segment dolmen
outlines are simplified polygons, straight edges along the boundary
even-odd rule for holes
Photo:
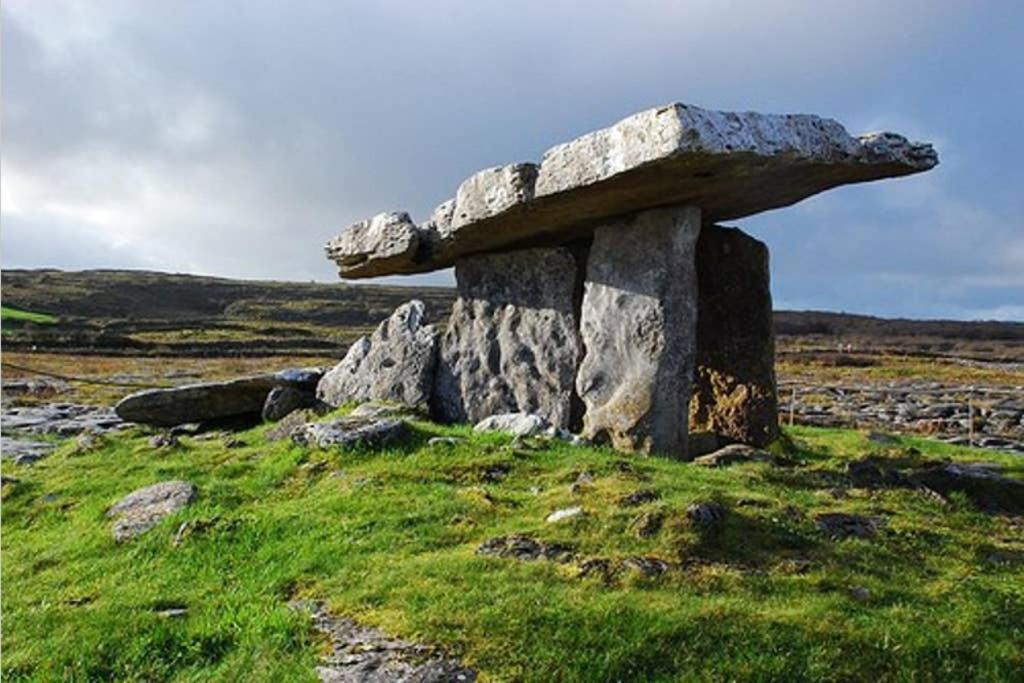
[[[933,147],[890,132],[851,136],[838,122],[816,116],[718,112],[680,103],[641,112],[548,150],[539,163],[517,163],[481,171],[468,178],[420,225],[404,212],[383,213],[353,225],[325,245],[345,280],[454,268],[459,296],[443,331],[423,324],[422,305],[403,310],[372,338],[359,341],[333,375],[335,391],[321,383],[321,396],[335,403],[351,392],[426,406],[443,422],[477,421],[489,415],[520,412],[538,414],[552,424],[622,450],[686,457],[691,431],[719,442],[763,446],[778,436],[768,254],[765,244],[722,222],[789,205],[832,187],[923,172],[939,163]],[[404,350],[384,350],[392,339],[401,339]]]

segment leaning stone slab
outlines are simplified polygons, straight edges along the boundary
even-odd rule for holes
[[[322,377],[317,387],[317,398],[332,406],[339,406],[347,402],[382,401],[423,408],[427,406],[431,395],[437,354],[439,332],[434,325],[424,324],[425,306],[422,301],[413,300],[398,307],[391,316],[380,324],[371,337],[362,337],[351,346],[343,360]]]
[[[314,369],[302,369],[247,377],[221,382],[199,383],[164,389],[153,389],[134,393],[121,400],[114,408],[121,420],[162,427],[171,427],[181,424],[260,414],[270,391],[276,387],[291,387],[310,392],[321,378],[321,371]]]
[[[136,537],[154,527],[164,518],[190,504],[195,496],[195,486],[189,482],[178,480],[172,480],[159,483],[133,492],[118,502],[107,511],[107,516],[114,519],[113,534],[115,541],[120,542]]]
[[[707,222],[734,219],[791,204],[836,186],[928,171],[939,162],[930,144],[912,143],[895,133],[876,133],[853,137],[836,121],[811,115],[773,115],[714,111],[678,103],[639,112],[617,123],[547,150],[538,167],[521,163],[480,172],[461,185],[449,213],[418,228],[401,213],[389,223],[379,216],[355,226],[328,244],[328,256],[339,265],[342,278],[359,278],[385,274],[423,272],[451,266],[468,254],[572,241],[590,234],[594,223],[616,216],[672,204],[698,206]],[[362,227],[376,221],[379,228]]]
[[[704,224],[697,242],[696,261],[698,285],[697,350],[693,395],[690,405],[690,430],[694,432],[711,432],[721,443],[736,442],[757,446],[767,445],[779,436],[774,365],[774,344],[768,249],[764,244],[737,229]]]
[[[596,442],[608,442],[618,450],[654,452],[685,458],[687,451],[687,421],[695,347],[697,299],[694,253],[700,226],[700,211],[689,206],[647,211],[597,227],[588,261],[581,316],[581,338],[586,351],[575,383],[585,407],[583,436]]]
[[[453,422],[476,422],[490,415],[519,412],[536,413],[558,428],[570,428],[574,417],[574,377],[580,352],[574,304],[578,282],[578,264],[572,252],[564,248],[539,248],[464,259],[455,266],[459,294],[441,342],[441,350],[431,407],[437,419]]]

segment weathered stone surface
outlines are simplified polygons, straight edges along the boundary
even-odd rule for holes
[[[408,425],[402,419],[375,419],[344,417],[321,423],[310,423],[297,428],[291,432],[291,437],[296,443],[323,448],[339,447],[344,448],[356,447],[379,448],[401,441],[409,432]]]
[[[133,492],[108,509],[107,516],[114,519],[113,534],[115,541],[122,542],[141,534],[157,525],[162,519],[190,504],[195,496],[195,486],[189,482],[178,480],[172,480],[159,483]]]
[[[294,411],[303,408],[310,407],[316,400],[314,391],[302,390],[289,386],[284,387],[275,387],[268,393],[262,409],[262,418],[267,421],[278,421]]]
[[[48,455],[55,449],[58,443],[14,438],[4,436],[0,438],[0,457],[20,465],[31,464]]]
[[[885,527],[887,523],[884,518],[875,516],[871,517],[844,513],[822,513],[815,516],[818,527],[833,540],[842,540],[850,538],[869,539],[876,535],[877,531]]]
[[[693,459],[693,463],[699,465],[710,467],[722,467],[744,462],[773,462],[771,453],[742,444],[733,444]]]
[[[526,413],[506,413],[487,417],[477,423],[474,427],[474,431],[501,431],[510,433],[517,436],[532,436],[542,434],[551,427],[550,423],[542,416]]]
[[[563,248],[536,249],[481,256],[458,262],[456,272],[459,294],[443,337],[431,407],[435,416],[444,421],[478,421],[487,416],[504,413],[525,412],[539,415],[561,429],[572,427],[575,408],[573,382],[580,352],[574,304],[577,281],[577,262],[571,251]]]
[[[430,399],[436,363],[439,333],[435,326],[424,324],[425,307],[422,301],[413,300],[398,307],[390,317],[381,323],[370,338],[362,337],[351,346],[343,360],[324,376],[317,387],[317,398],[332,406],[339,406],[347,402],[383,401],[425,408]]]
[[[507,536],[502,536],[489,539],[479,546],[476,552],[479,555],[486,555],[507,558],[512,558],[523,561],[532,561],[543,559],[564,563],[573,560],[573,549],[561,544],[544,542],[525,535],[515,534]]]
[[[583,437],[593,440],[610,442],[616,449],[662,453],[685,458],[687,451],[687,420],[695,346],[697,300],[694,252],[700,225],[700,211],[689,206],[648,211],[598,227],[589,255],[581,315],[581,338],[586,351],[575,383],[585,407]]]
[[[713,433],[724,443],[732,441],[758,446],[766,445],[778,437],[777,395],[774,368],[774,345],[768,252],[764,244],[737,229],[704,224],[698,239],[696,257],[698,285],[697,352],[693,394],[690,405],[690,427],[692,431]]]
[[[420,229],[404,221],[398,237],[378,240],[383,246],[376,250],[362,227],[355,236],[331,241],[328,254],[340,265],[342,277],[355,278],[391,273],[423,272],[451,266],[467,254],[569,241],[590,234],[594,223],[619,215],[672,204],[698,206],[708,222],[737,218],[793,203],[834,186],[926,171],[939,163],[932,147],[889,132],[851,137],[839,123],[815,116],[720,112],[682,104],[674,104],[639,112],[614,125],[549,149],[537,169],[525,163],[484,171],[470,178],[460,189],[451,223],[428,224]]]
[[[380,630],[362,625],[346,617],[334,615],[327,611],[324,605],[316,602],[295,602],[290,606],[310,613],[316,629],[327,636],[330,642],[330,652],[324,656],[315,671],[322,683],[471,683],[477,679],[476,672],[429,646],[408,642],[388,635]]]
[[[181,424],[252,415],[259,416],[267,396],[274,387],[287,386],[308,391],[315,386],[321,375],[318,369],[297,369],[218,382],[199,383],[164,389],[147,390],[131,394],[120,401],[114,408],[118,416],[126,421],[164,427],[171,427]]]
[[[386,212],[355,224],[327,243],[325,247],[328,258],[335,261],[346,277],[370,277],[391,272],[401,272],[413,263],[423,233],[405,212]]]
[[[128,426],[110,407],[67,403],[51,403],[42,405],[9,407],[4,406],[0,414],[0,421],[5,432],[17,431],[32,434],[50,434],[62,436],[71,436],[87,431],[101,433],[113,430],[118,430]]]

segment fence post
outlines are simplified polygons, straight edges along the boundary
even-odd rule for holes
[[[974,443],[974,413],[973,400],[974,386],[968,388],[968,423],[969,421],[968,430],[968,445],[973,447]]]
[[[794,424],[795,416],[795,407],[797,391],[795,385],[791,390],[791,397],[789,415],[789,425],[791,428]]]

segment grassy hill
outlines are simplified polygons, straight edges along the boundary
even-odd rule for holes
[[[4,680],[315,680],[314,668],[324,645],[305,617],[287,607],[292,599],[324,599],[332,610],[405,638],[438,646],[479,670],[484,681],[734,680],[739,681],[1011,681],[1024,669],[1024,545],[1019,518],[984,514],[958,494],[945,503],[911,489],[851,486],[846,472],[850,461],[871,452],[892,462],[933,458],[995,461],[1020,478],[1020,459],[907,438],[881,447],[857,432],[791,428],[785,467],[753,462],[715,470],[658,458],[627,458],[607,450],[546,443],[515,443],[507,437],[417,421],[411,441],[382,452],[308,449],[285,441],[267,442],[264,426],[236,435],[243,445],[217,438],[185,437],[177,448],[154,450],[141,430],[83,449],[72,444],[31,468],[4,464],[2,553]],[[199,488],[196,502],[137,539],[115,545],[104,510],[132,489],[173,478],[191,480]],[[514,533],[565,546],[575,555],[567,562],[483,556],[476,551],[487,539]],[[848,512],[882,518],[886,523],[873,539],[832,540],[815,525],[818,513]],[[686,519],[687,505],[714,500],[730,509],[721,529],[708,530]],[[586,514],[558,524],[543,521],[555,509],[581,505]],[[457,445],[425,443],[435,434],[466,438]],[[629,507],[623,499],[640,489],[655,495]],[[659,529],[637,532],[653,515],[664,520]],[[663,573],[642,571],[655,560],[667,563]],[[180,618],[164,616],[168,607],[186,610]]]

